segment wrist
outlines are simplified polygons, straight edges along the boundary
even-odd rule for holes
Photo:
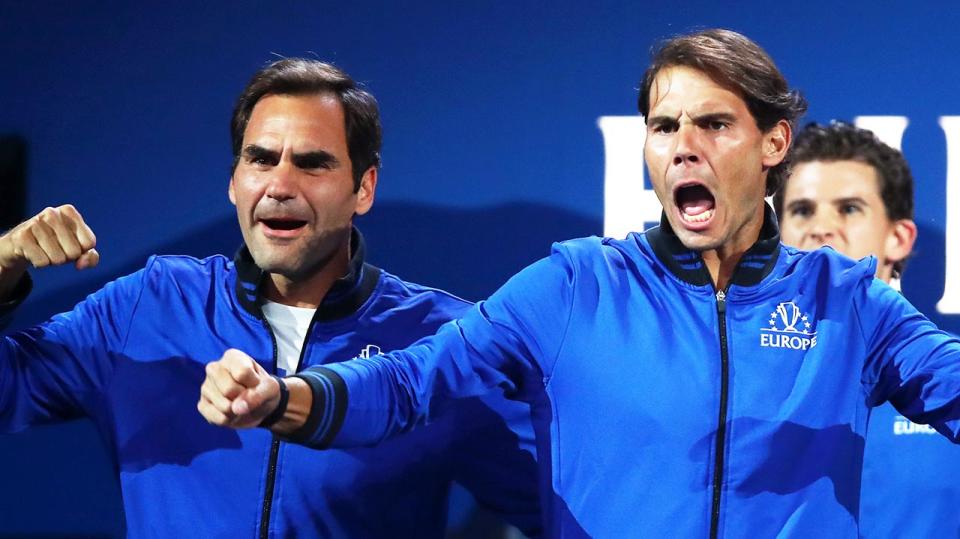
[[[27,271],[28,264],[24,261],[19,263],[0,263],[0,302],[6,300],[17,287],[20,283]]]
[[[279,397],[278,402],[274,410],[263,419],[258,427],[269,428],[282,419],[287,408],[289,397],[289,390],[287,385],[281,377],[272,374],[272,378],[279,384]]]
[[[301,379],[293,377],[278,379],[282,393],[286,387],[286,402],[282,404],[283,412],[278,412],[281,407],[280,401],[271,416],[277,416],[272,424],[266,425],[260,424],[269,428],[273,432],[282,436],[291,434],[304,426],[311,411],[313,396],[309,385]],[[281,402],[285,395],[281,394]]]

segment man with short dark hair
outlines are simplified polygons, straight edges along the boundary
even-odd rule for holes
[[[870,255],[877,257],[877,277],[889,283],[901,277],[918,230],[912,219],[914,203],[912,174],[902,153],[886,145],[871,132],[843,122],[833,122],[827,125],[810,124],[799,134],[791,154],[792,173],[774,199],[784,243],[806,249],[827,245],[854,259]],[[863,537],[933,537],[954,535],[960,528],[960,486],[956,483],[960,465],[955,448],[928,426],[915,424],[904,417],[890,403],[872,409],[868,422],[862,484],[860,532]]]
[[[669,40],[657,50],[642,83],[640,107],[647,124],[644,158],[664,213],[660,226],[623,240],[591,238],[555,244],[552,255],[523,270],[487,300],[418,345],[363,362],[311,368],[281,382],[258,375],[243,351],[230,351],[203,384],[203,399],[216,398],[218,411],[204,415],[215,424],[237,427],[283,410],[281,383],[297,393],[298,409],[310,407],[308,443],[321,447],[346,447],[377,442],[428,420],[425,412],[438,401],[499,388],[533,405],[549,534],[558,537],[757,537],[856,536],[865,420],[871,407],[890,400],[908,417],[929,423],[955,440],[960,436],[960,343],[934,327],[888,286],[875,280],[872,261],[856,263],[827,249],[809,253],[781,246],[776,219],[764,202],[786,157],[803,101],[787,84],[767,54],[745,36],[726,30],[707,30]],[[289,424],[272,429],[285,436],[302,422],[288,412]]]
[[[780,220],[784,244],[810,250],[827,244],[855,260],[871,254],[877,257],[877,277],[887,282],[900,278],[916,238],[917,228],[913,220],[913,179],[908,165],[900,152],[884,144],[871,132],[843,122],[834,122],[828,125],[808,124],[800,134],[790,155],[792,169],[789,179],[774,197],[774,206]]]
[[[371,208],[378,179],[381,130],[376,100],[339,69],[315,60],[283,59],[258,71],[239,99],[232,122],[234,165],[228,189],[245,242],[235,259],[152,256],[143,270],[112,282],[73,309],[40,326],[0,339],[0,429],[10,432],[35,424],[87,415],[96,423],[116,459],[129,537],[443,537],[451,481],[461,481],[483,505],[537,536],[540,519],[528,405],[492,396],[470,399],[436,412],[432,427],[395,438],[376,448],[321,452],[281,441],[264,429],[235,433],[205,424],[195,407],[195,396],[206,369],[230,347],[240,347],[256,358],[260,375],[284,375],[333,361],[365,361],[368,356],[409,345],[469,309],[469,303],[441,291],[406,282],[364,261],[364,240],[351,221]],[[0,305],[8,315],[30,290],[26,268],[73,262],[80,268],[96,264],[95,238],[74,207],[48,208],[0,238]],[[288,422],[277,414],[257,421],[264,426]],[[294,397],[287,411],[307,416]]]

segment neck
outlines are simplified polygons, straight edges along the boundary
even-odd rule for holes
[[[701,255],[705,265],[717,290],[725,290],[728,285],[741,258],[759,239],[764,220],[764,205],[760,204],[756,217],[747,221],[739,230],[735,231],[730,240],[717,248],[702,251]]]
[[[320,305],[335,282],[347,274],[351,255],[350,248],[350,240],[348,236],[343,246],[328,260],[323,264],[320,270],[305,278],[294,278],[270,272],[264,282],[264,296],[271,301],[290,306],[308,308],[316,308]]]
[[[713,282],[717,290],[725,290],[731,279],[738,263],[743,254],[749,249],[749,245],[747,248],[732,250],[725,252],[720,249],[706,251],[702,252],[702,257]]]

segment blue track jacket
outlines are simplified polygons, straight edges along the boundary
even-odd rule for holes
[[[427,428],[398,437],[377,448],[322,452],[277,440],[265,429],[238,431],[208,425],[196,409],[205,366],[232,346],[252,355],[268,372],[276,372],[275,347],[271,331],[262,317],[257,290],[262,275],[244,248],[233,264],[226,258],[152,257],[143,270],[109,284],[68,312],[32,329],[6,336],[0,342],[0,430],[10,433],[33,424],[91,416],[113,454],[119,476],[129,536],[166,538],[311,537],[444,537],[449,483],[458,479],[485,505],[535,536],[539,531],[540,516],[528,405],[490,396],[459,402],[439,413]],[[411,284],[363,262],[363,242],[356,232],[350,274],[334,286],[313,318],[299,368],[334,362],[363,362],[368,354],[405,347],[470,308],[468,303],[440,291]],[[21,298],[29,292],[26,280],[19,291]]]
[[[936,328],[895,291],[874,278],[875,260],[854,262],[827,248],[808,253],[781,246],[775,218],[768,207],[760,239],[742,258],[727,290],[716,291],[699,253],[686,249],[663,220],[660,227],[620,240],[591,238],[555,244],[552,255],[523,270],[490,298],[418,345],[364,362],[350,362],[311,369],[302,375],[313,381],[315,414],[325,413],[308,442],[336,447],[378,443],[423,421],[439,400],[483,393],[494,386],[533,405],[549,532],[552,537],[856,537],[866,421],[870,408],[890,400],[904,416],[929,424],[956,442],[960,424],[960,342]]]
[[[860,534],[866,539],[948,537],[960,537],[960,461],[957,448],[930,426],[914,424],[889,404],[871,409],[866,440],[862,487]]]

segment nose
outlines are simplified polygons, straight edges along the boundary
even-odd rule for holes
[[[839,229],[839,220],[832,212],[820,211],[812,218],[808,234],[811,239],[820,243],[829,243],[837,237]]]
[[[693,125],[686,123],[679,126],[677,132],[677,142],[674,154],[673,161],[674,166],[679,166],[685,164],[693,165],[699,163],[701,150],[696,129]]]
[[[295,198],[296,194],[294,172],[293,168],[287,160],[281,160],[281,162],[271,170],[266,191],[267,196],[278,201],[282,201]]]

